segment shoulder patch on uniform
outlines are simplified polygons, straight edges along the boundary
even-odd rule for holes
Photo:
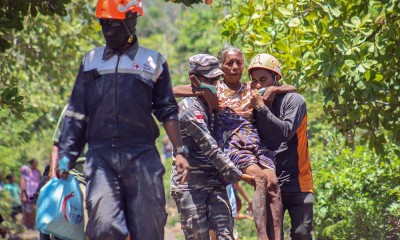
[[[200,123],[205,123],[204,119],[204,115],[199,111],[194,111],[195,117],[197,122]]]

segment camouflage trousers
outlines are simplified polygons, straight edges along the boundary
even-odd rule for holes
[[[184,233],[186,240],[210,240],[209,231],[210,229],[214,230],[218,240],[234,240],[233,233],[233,219],[230,205],[226,190],[224,186],[218,186],[205,189],[174,192],[171,193],[177,205],[181,218],[181,227]]]

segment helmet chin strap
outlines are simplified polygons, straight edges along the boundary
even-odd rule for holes
[[[132,43],[134,39],[135,33],[131,31],[125,22],[126,21],[122,21],[122,23],[128,33],[129,37],[128,40],[128,44]]]
[[[277,77],[276,76],[277,74],[271,71],[272,76],[274,80],[272,86],[275,86],[277,82]]]
[[[126,15],[126,19],[122,20],[123,25],[127,32],[129,36],[127,43],[130,44],[133,42],[135,38],[135,34],[136,30],[135,31],[137,20],[138,15],[136,13],[128,12]]]

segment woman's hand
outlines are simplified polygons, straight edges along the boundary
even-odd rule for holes
[[[246,208],[246,214],[252,216],[253,214],[252,202],[248,202]]]
[[[212,112],[215,110],[218,110],[218,99],[216,95],[217,94],[212,93],[212,91],[208,89],[204,89],[196,88],[195,91],[195,95],[197,96],[201,96],[204,98],[208,105],[211,113]]]
[[[251,103],[250,103],[252,107],[258,110],[262,108],[264,106],[265,106],[264,102],[263,97],[260,96],[258,92],[258,90],[251,90]]]
[[[263,95],[264,102],[267,107],[271,109],[274,99],[277,93],[278,94],[285,93],[296,92],[296,88],[294,86],[285,84],[281,86],[272,86],[268,87]]]
[[[240,179],[241,180],[252,186],[255,186],[255,177],[251,175],[245,174],[243,174]]]
[[[209,107],[211,113],[212,112],[218,109],[218,100],[217,95],[213,93],[210,89],[201,88],[197,88],[200,86],[201,82],[193,75],[192,74],[189,78],[191,82],[191,85],[193,89],[193,94],[194,92],[195,96],[199,96],[203,97],[206,101]]]
[[[270,109],[271,109],[273,101],[274,101],[275,96],[277,93],[278,88],[274,86],[269,86],[271,87],[268,87],[262,97],[265,105]]]

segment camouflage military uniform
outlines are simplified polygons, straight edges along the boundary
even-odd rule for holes
[[[214,229],[217,235],[218,239],[233,239],[233,220],[224,182],[232,183],[239,180],[241,173],[233,164],[217,145],[209,130],[213,118],[212,114],[208,115],[206,106],[201,100],[195,97],[183,99],[180,103],[180,112],[179,116],[180,120],[183,143],[189,148],[189,155],[187,159],[191,167],[189,181],[179,186],[180,176],[174,167],[171,179],[171,191],[181,216],[181,223],[186,239],[191,239],[202,240],[209,239],[208,229]]]
[[[186,239],[195,240],[209,240],[209,229],[213,229],[218,239],[233,239],[233,219],[228,197],[224,183],[230,183],[237,182],[240,178],[242,174],[218,146],[212,135],[214,123],[214,115],[210,114],[206,105],[200,98],[194,97],[187,97],[182,100],[179,105],[179,116],[182,140],[189,150],[187,158],[190,165],[190,169],[189,180],[183,184],[179,184],[181,177],[174,166],[171,178],[171,193],[177,205],[181,218],[181,223]],[[190,68],[189,75],[200,75],[206,78],[214,78],[223,74],[218,67],[218,60],[210,55],[200,54],[194,56],[189,59]]]

